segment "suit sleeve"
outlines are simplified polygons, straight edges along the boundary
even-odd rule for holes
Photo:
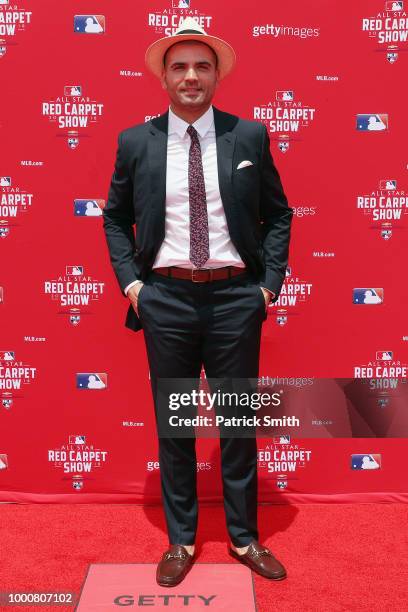
[[[137,279],[137,272],[134,258],[135,252],[135,237],[133,228],[135,221],[133,206],[133,183],[127,165],[123,142],[123,132],[118,135],[118,141],[115,166],[110,185],[107,203],[103,211],[103,226],[109,251],[110,259],[112,265],[123,295],[126,296],[124,289],[132,282]]]
[[[262,136],[261,181],[260,204],[260,210],[262,233],[262,243],[265,265],[265,272],[258,284],[270,290],[275,294],[271,301],[277,301],[285,276],[289,253],[290,234],[293,211],[288,205],[287,199],[283,189],[279,174],[274,164],[270,149],[270,142],[267,130],[263,125]]]

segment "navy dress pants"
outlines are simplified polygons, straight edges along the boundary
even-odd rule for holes
[[[163,277],[152,270],[139,293],[138,304],[139,317],[143,328],[150,371],[152,390],[157,419],[157,385],[160,378],[199,379],[203,364],[207,378],[258,378],[262,322],[266,319],[265,302],[260,285],[246,272],[229,279],[203,282]],[[196,437],[159,437],[159,456],[162,498],[170,544],[192,545],[195,541],[198,515],[196,449]],[[231,541],[237,547],[248,545],[254,539],[259,540],[257,524],[257,448],[256,437],[220,437],[221,466],[226,524]]]

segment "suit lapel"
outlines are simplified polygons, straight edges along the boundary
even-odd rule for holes
[[[148,157],[150,180],[150,185],[152,197],[152,212],[157,229],[158,239],[160,244],[164,237],[165,218],[166,180],[168,124],[168,110],[163,115],[152,120],[149,130],[148,147]],[[233,217],[234,199],[232,189],[232,165],[236,136],[231,130],[238,119],[227,113],[222,112],[213,106],[216,137],[218,175],[220,192],[230,232],[233,231]]]
[[[168,121],[168,110],[162,115],[152,120],[149,130],[148,143],[148,158],[150,185],[152,213],[157,231],[157,239],[160,244],[164,237],[165,219],[166,179],[167,157]]]
[[[234,210],[235,201],[233,196],[232,183],[233,158],[236,142],[236,135],[231,131],[237,120],[234,116],[223,112],[213,106],[216,137],[219,188],[230,234],[233,239],[235,232],[234,221],[235,223]]]

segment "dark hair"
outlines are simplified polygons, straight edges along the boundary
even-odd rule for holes
[[[214,56],[215,60],[215,66],[217,69],[218,65],[218,56],[217,54],[212,47],[203,41],[203,42],[196,40],[189,40],[185,41],[181,40],[175,43],[168,48],[164,54],[163,59],[163,65],[165,68],[166,61],[166,57],[169,50],[174,46],[178,44],[188,42],[202,44],[206,45],[212,52]]]

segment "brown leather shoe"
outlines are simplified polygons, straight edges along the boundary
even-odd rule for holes
[[[194,554],[190,555],[184,546],[176,544],[172,544],[168,550],[162,555],[162,558],[157,567],[156,576],[157,583],[162,586],[175,586],[181,582],[193,565]]]
[[[261,546],[258,541],[253,540],[250,544],[246,553],[242,555],[238,554],[231,548],[229,548],[229,554],[243,563],[249,566],[255,572],[267,578],[274,580],[281,580],[287,577],[286,571],[282,564],[277,560],[268,548]]]

